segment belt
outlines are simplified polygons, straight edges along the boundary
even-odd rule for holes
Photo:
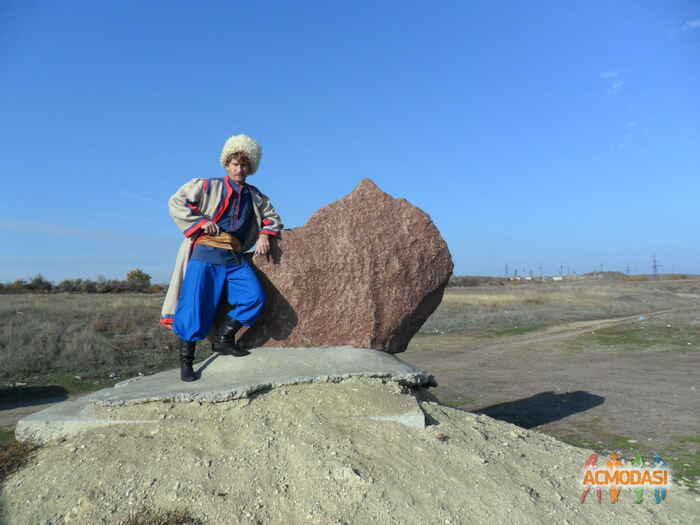
[[[239,239],[235,236],[227,232],[222,232],[216,235],[211,235],[203,234],[198,237],[195,243],[233,251],[237,252],[241,252],[241,245]]]

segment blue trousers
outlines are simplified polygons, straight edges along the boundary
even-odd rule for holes
[[[253,270],[245,260],[240,265],[218,265],[191,259],[188,263],[172,326],[173,332],[185,341],[196,341],[206,338],[214,321],[222,295],[225,290],[228,302],[232,309],[228,312],[228,316],[249,327],[258,316],[264,303],[264,293]]]

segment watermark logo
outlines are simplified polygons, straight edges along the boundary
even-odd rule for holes
[[[584,464],[583,469],[582,484],[584,488],[579,501],[584,503],[589,493],[593,490],[597,501],[601,504],[603,497],[603,489],[609,490],[611,503],[616,503],[623,488],[634,488],[635,503],[642,503],[644,495],[644,488],[653,489],[656,503],[661,503],[667,497],[667,490],[671,484],[671,471],[666,464],[657,453],[651,464],[646,467],[639,452],[629,464],[625,464],[617,454],[613,453],[603,467],[598,465],[598,454],[593,453]]]

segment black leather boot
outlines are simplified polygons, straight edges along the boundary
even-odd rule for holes
[[[195,353],[196,341],[188,342],[181,339],[180,346],[181,380],[188,382],[195,381],[197,377],[193,369],[193,364]]]
[[[243,356],[249,355],[249,352],[239,347],[235,340],[235,335],[237,332],[243,325],[238,321],[228,317],[225,324],[223,325],[214,345],[213,346],[214,351],[224,355]]]

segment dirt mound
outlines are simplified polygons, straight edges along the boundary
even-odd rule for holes
[[[334,384],[307,384],[276,389],[249,399],[213,404],[185,403],[150,403],[122,408],[98,409],[116,418],[158,417],[161,423],[117,425],[83,433],[69,440],[51,443],[39,450],[32,464],[7,480],[1,497],[8,523],[68,523],[113,524],[141,506],[167,510],[184,507],[207,524],[330,524],[595,523],[641,524],[692,523],[698,507],[692,495],[680,488],[671,488],[666,502],[655,504],[650,494],[637,506],[632,495],[624,490],[617,504],[579,503],[581,467],[591,452],[566,445],[542,434],[419,399],[429,398],[423,391],[411,392],[378,379],[355,378]],[[372,415],[408,409],[418,401],[430,423],[425,429],[409,428],[397,422],[371,419]]]

